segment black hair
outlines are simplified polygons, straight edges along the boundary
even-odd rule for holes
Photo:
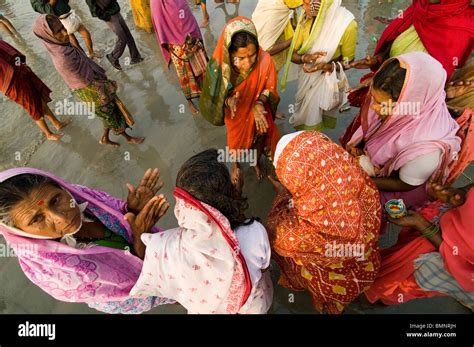
[[[381,90],[387,93],[391,96],[394,101],[398,101],[405,81],[406,75],[406,70],[401,67],[398,59],[394,59],[384,66],[374,75],[372,84],[373,88],[377,90]]]
[[[58,33],[56,32],[58,31],[53,30],[54,24],[57,24],[58,22],[62,25],[59,18],[56,16],[51,14],[47,14],[49,15],[46,15],[46,20],[48,24],[49,27],[53,33],[54,34]]]
[[[58,184],[48,177],[35,174],[21,174],[8,179],[1,183],[0,184],[0,221],[10,226],[14,226],[10,214],[11,210],[18,204],[25,199],[28,198],[32,191],[50,185],[58,187]]]
[[[248,32],[242,31],[233,35],[229,49],[228,48],[229,53],[235,53],[239,48],[243,48],[247,47],[249,44],[253,44],[256,46],[257,52],[259,48],[259,44],[257,38]]]
[[[184,163],[177,174],[176,186],[184,190],[197,199],[219,210],[229,221],[233,230],[240,225],[249,224],[246,220],[244,212],[248,207],[247,199],[241,196],[232,183],[229,171],[225,164],[218,161],[218,153],[216,149],[210,149],[193,156]]]

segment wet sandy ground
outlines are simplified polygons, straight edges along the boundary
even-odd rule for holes
[[[203,119],[181,111],[185,106],[185,100],[181,93],[175,71],[167,68],[154,35],[135,28],[128,0],[120,0],[122,11],[142,54],[146,59],[142,64],[126,68],[121,72],[114,70],[105,58],[99,62],[107,71],[109,78],[119,82],[119,95],[137,120],[132,134],[148,138],[142,146],[130,146],[120,139],[122,146],[118,149],[101,146],[98,142],[102,129],[101,121],[83,116],[73,117],[73,124],[66,128],[62,142],[46,142],[36,126],[21,108],[4,97],[0,96],[0,112],[2,123],[2,134],[0,138],[0,170],[23,165],[47,170],[71,182],[106,191],[118,197],[126,197],[126,182],[136,183],[148,167],[160,167],[165,185],[163,191],[173,205],[172,192],[177,171],[187,158],[207,148],[226,148],[226,132],[224,127],[213,127]],[[1,258],[0,263],[0,313],[98,313],[83,304],[72,304],[56,301],[30,282],[22,272],[16,258]],[[0,9],[14,24],[23,37],[25,42],[16,42],[8,37],[2,37],[27,55],[27,62],[33,70],[53,91],[51,107],[54,111],[55,103],[65,99],[72,100],[71,93],[55,70],[45,49],[30,29],[36,15],[26,0],[0,0]],[[343,0],[343,4],[354,14],[359,25],[358,59],[374,49],[376,40],[385,26],[372,19],[376,16],[393,18],[407,6],[408,1],[402,0]],[[346,313],[465,313],[470,312],[450,298],[433,298],[413,301],[404,304],[390,307],[351,305]],[[248,215],[260,217],[264,222],[275,193],[269,181],[258,182],[252,169],[245,170],[244,191],[249,198],[250,208]],[[102,21],[92,18],[83,0],[71,0],[71,5],[92,33],[96,50],[107,53],[114,47],[115,36]],[[293,293],[275,284],[279,271],[274,269],[275,297],[271,313],[314,313],[309,296],[305,293]],[[227,13],[209,0],[208,9],[211,19],[210,27],[202,31],[209,54],[213,51],[225,22],[237,15],[235,5],[227,4]],[[353,109],[341,115],[337,129],[325,131],[335,140],[357,111]],[[291,82],[282,97],[279,110],[286,113],[294,100],[295,82]],[[258,0],[242,0],[237,14],[250,17]],[[166,305],[154,309],[149,313],[186,313],[180,305]],[[176,223],[171,209],[159,225],[164,228],[174,227]],[[355,85],[363,72],[355,70],[349,73],[350,85]],[[294,131],[286,121],[278,121],[278,125],[283,134]],[[396,232],[387,235],[381,243],[386,246],[396,241]],[[199,23],[202,19],[201,10],[191,5]],[[128,49],[122,59],[128,56]]]

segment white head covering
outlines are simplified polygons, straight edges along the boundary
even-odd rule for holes
[[[278,160],[282,153],[285,147],[295,138],[303,132],[304,131],[300,131],[292,133],[291,133],[284,136],[280,139],[276,147],[275,153],[274,156],[274,160],[273,162],[276,169]]]

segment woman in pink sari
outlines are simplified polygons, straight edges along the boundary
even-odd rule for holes
[[[449,114],[445,101],[444,87],[446,80],[446,73],[440,63],[426,53],[413,52],[398,56],[385,62],[379,71],[375,74],[371,87],[371,96],[362,107],[362,124],[348,143],[347,149],[358,158],[360,163],[373,178],[381,193],[382,203],[392,198],[402,198],[409,209],[419,207],[427,201],[426,184],[430,179],[445,182],[454,165],[458,166],[467,164],[466,162],[454,160],[461,155],[461,138],[457,136],[459,125]]]
[[[70,184],[51,174],[37,169],[27,168],[18,168],[0,172],[0,232],[17,255],[21,267],[27,278],[57,300],[78,303],[84,303],[97,310],[109,313],[137,314],[162,304],[174,302],[165,298],[151,296],[143,298],[132,298],[130,292],[138,278],[142,267],[144,247],[140,239],[140,233],[160,231],[152,226],[165,213],[168,206],[164,197],[153,197],[160,187],[158,169],[147,171],[138,187],[129,186],[129,195],[126,203],[105,193],[82,186]],[[144,222],[145,218],[150,218],[150,222]]]
[[[192,66],[190,57],[194,55],[199,58],[203,66],[207,65],[207,58],[195,51],[199,46],[203,47],[203,39],[197,22],[188,4],[185,0],[151,0],[151,14],[157,40],[161,47],[164,58],[168,66],[172,62],[175,67],[183,93],[188,102],[188,106],[192,114],[197,114],[199,111],[192,100],[200,97],[202,80],[204,75],[205,67],[199,71],[195,71]]]

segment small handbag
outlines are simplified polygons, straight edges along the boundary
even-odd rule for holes
[[[188,57],[191,67],[194,76],[199,77],[205,73],[207,68],[208,60],[207,54],[204,47],[203,43],[188,36],[186,43],[186,53]]]

